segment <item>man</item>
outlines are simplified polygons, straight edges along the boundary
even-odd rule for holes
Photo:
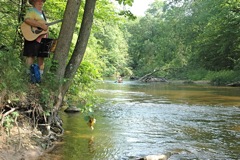
[[[40,28],[45,31],[49,30],[48,29],[48,27],[46,24],[46,20],[45,16],[43,12],[43,6],[46,0],[29,0],[29,2],[33,7],[28,10],[24,18],[24,22],[30,26]],[[41,35],[34,40],[33,41],[29,41],[25,39],[24,44],[24,49],[23,56],[26,56],[26,63],[29,68],[34,62],[35,58],[36,57],[37,57],[37,61],[40,69],[40,73],[41,75],[43,74],[44,66],[44,56],[40,55],[39,56],[40,43],[42,38],[47,38],[47,34],[43,34],[45,35]]]

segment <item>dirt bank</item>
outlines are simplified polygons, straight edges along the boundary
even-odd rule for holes
[[[44,152],[45,143],[43,138],[41,132],[33,129],[27,122],[21,122],[21,124],[19,124],[19,127],[15,126],[10,130],[9,134],[9,136],[5,130],[1,129],[0,136],[0,160],[37,160],[39,156],[41,156]]]

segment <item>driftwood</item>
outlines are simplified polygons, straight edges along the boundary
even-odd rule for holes
[[[159,69],[155,70],[152,72],[145,75],[138,80],[140,81],[146,81],[146,79],[147,79],[155,73],[159,71]]]
[[[160,77],[153,77],[152,75],[157,72],[161,70],[159,68],[158,70],[154,70],[154,71],[145,75],[139,79],[139,81],[146,82],[166,82],[168,81],[164,78]]]
[[[228,86],[237,87],[240,87],[240,81],[236,82],[232,83],[226,85]]]

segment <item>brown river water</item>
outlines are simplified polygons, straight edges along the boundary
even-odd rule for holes
[[[134,160],[147,155],[156,154],[164,154],[169,152],[173,154],[168,160],[203,160],[207,159],[220,160],[233,160],[240,159],[240,88],[228,87],[218,87],[205,84],[195,84],[169,83],[143,83],[131,81],[125,81],[122,83],[116,83],[112,80],[106,80],[98,86],[96,91],[98,95],[106,100],[103,104],[100,104],[95,114],[97,121],[93,131],[87,126],[82,114],[72,114],[60,113],[64,123],[65,134],[62,141],[50,154],[46,154],[43,159],[68,160]]]

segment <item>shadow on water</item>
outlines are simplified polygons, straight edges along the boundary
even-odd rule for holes
[[[240,159],[240,88],[214,87],[206,85],[190,85],[176,84],[154,83],[148,84],[128,81],[120,84],[115,84],[111,81],[106,81],[100,85],[96,92],[102,97],[106,99],[106,103],[102,104],[99,108],[96,116],[97,122],[95,126],[95,130],[91,131],[86,124],[81,114],[70,114],[62,113],[62,117],[64,122],[65,133],[63,142],[50,154],[44,157],[52,156],[56,159],[69,160],[130,160],[147,155],[171,152],[173,154],[169,160],[188,159]]]

